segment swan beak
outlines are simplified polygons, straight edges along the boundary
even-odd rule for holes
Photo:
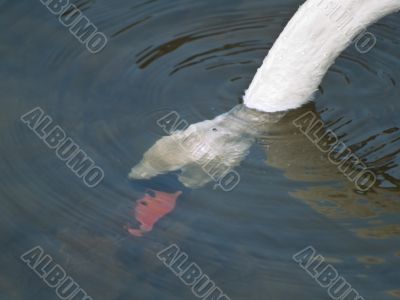
[[[128,175],[128,178],[131,179],[135,179],[140,180],[149,179],[159,173],[153,168],[144,162],[142,161],[134,167],[133,167]]]

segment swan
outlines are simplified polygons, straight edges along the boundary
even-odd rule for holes
[[[381,18],[400,9],[400,0],[308,0],[300,8],[287,25],[277,40],[257,72],[244,97],[244,102],[247,107],[266,112],[272,112],[293,109],[297,108],[311,100],[313,95],[330,67],[341,52],[347,48],[354,38],[364,29]]]
[[[205,185],[214,179],[204,168],[204,163],[212,165],[213,174],[222,173],[239,165],[249,151],[257,136],[275,128],[278,121],[292,111],[300,108],[312,100],[324,76],[340,54],[360,32],[382,17],[400,10],[400,0],[307,0],[296,12],[274,44],[244,95],[243,104],[235,107],[231,110],[210,120],[206,120],[175,131],[170,135],[162,137],[144,153],[143,158],[129,173],[130,179],[148,179],[168,172],[180,170],[179,180],[188,188],[197,188]]]

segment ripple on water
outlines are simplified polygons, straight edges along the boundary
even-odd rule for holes
[[[341,270],[357,275],[366,270],[347,265],[346,258],[365,253],[365,241],[393,254],[400,248],[393,243],[400,233],[395,217],[399,211],[400,174],[399,87],[398,32],[400,28],[398,18],[389,17],[371,29],[378,38],[378,45],[368,55],[360,55],[351,47],[338,59],[321,85],[315,105],[309,104],[303,109],[315,111],[330,129],[334,130],[380,177],[377,186],[367,195],[356,194],[352,185],[329,165],[313,145],[291,126],[292,115],[260,138],[248,157],[238,169],[243,180],[233,193],[211,192],[211,188],[185,192],[176,210],[149,235],[140,241],[129,238],[123,228],[134,203],[146,188],[163,187],[179,189],[173,174],[147,182],[128,182],[126,175],[143,154],[163,133],[155,121],[173,109],[191,123],[213,118],[240,103],[242,94],[284,25],[297,7],[288,1],[156,1],[98,0],[74,2],[109,39],[107,47],[98,55],[91,55],[40,3],[28,4],[17,1],[0,1],[1,36],[5,41],[0,50],[7,58],[0,69],[0,81],[5,109],[1,110],[0,126],[3,131],[0,144],[2,177],[0,182],[2,228],[13,251],[3,250],[3,261],[28,250],[32,243],[43,243],[65,258],[65,266],[82,275],[80,284],[95,298],[132,296],[132,286],[139,299],[176,299],[176,294],[185,295],[184,287],[154,259],[155,253],[172,241],[184,245],[205,269],[213,271],[213,279],[227,287],[233,298],[256,299],[261,292],[273,299],[287,298],[306,299],[315,298],[313,287],[309,289],[289,258],[308,242],[332,249],[329,261],[340,264]],[[19,116],[36,106],[41,106],[106,172],[105,182],[95,190],[87,189],[31,131],[18,122]],[[371,283],[387,278],[366,274],[364,288],[372,294],[389,289]],[[367,224],[372,217],[383,223]],[[15,273],[11,262],[5,269]],[[392,290],[388,294],[398,297],[398,290]],[[292,200],[292,196],[302,200],[300,204]],[[373,239],[381,239],[382,244],[376,245]],[[387,268],[388,261],[378,261]],[[27,28],[35,28],[28,35]]]

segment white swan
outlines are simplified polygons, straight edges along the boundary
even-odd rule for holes
[[[147,179],[171,171],[182,170],[179,180],[188,187],[200,187],[214,179],[209,172],[205,172],[204,164],[215,174],[220,174],[240,164],[258,134],[269,129],[289,110],[298,108],[310,100],[327,71],[339,55],[364,28],[386,15],[400,10],[400,0],[308,0],[300,8],[288,24],[273,46],[246,93],[244,97],[244,105],[239,106],[213,119],[193,124],[184,130],[178,131],[157,141],[144,155],[142,161],[131,170],[129,177],[133,179]]]

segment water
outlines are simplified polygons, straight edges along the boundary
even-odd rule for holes
[[[368,54],[360,54],[351,46],[337,61],[324,80],[314,103],[302,109],[315,110],[326,124],[378,174],[378,182],[370,192],[361,193],[286,119],[251,147],[250,153],[235,170],[241,175],[241,183],[229,194],[213,187],[213,183],[198,189],[185,188],[176,178],[176,173],[163,175],[151,180],[129,181],[127,175],[149,147],[165,133],[156,124],[157,119],[174,109],[191,123],[213,118],[237,105],[266,53],[301,1],[248,0],[244,1],[148,1],[106,0],[74,2],[108,38],[110,43],[96,56],[88,52],[39,1],[20,1],[2,0],[0,4],[1,67],[0,80],[2,104],[0,123],[1,129],[1,246],[0,299],[55,299],[55,292],[19,259],[20,255],[39,244],[94,299],[195,299],[190,290],[157,259],[156,253],[174,242],[232,299],[330,299],[326,292],[292,260],[292,255],[309,245],[314,246],[365,299],[394,299],[399,296],[400,236],[400,167],[399,95],[400,61],[398,57],[400,22],[398,16],[388,16],[370,29],[378,38],[377,46]],[[91,190],[18,118],[38,105],[105,170],[105,177],[100,185]],[[183,191],[175,209],[157,223],[152,231],[139,238],[129,235],[125,225],[135,223],[130,211],[147,188],[168,192]]]

